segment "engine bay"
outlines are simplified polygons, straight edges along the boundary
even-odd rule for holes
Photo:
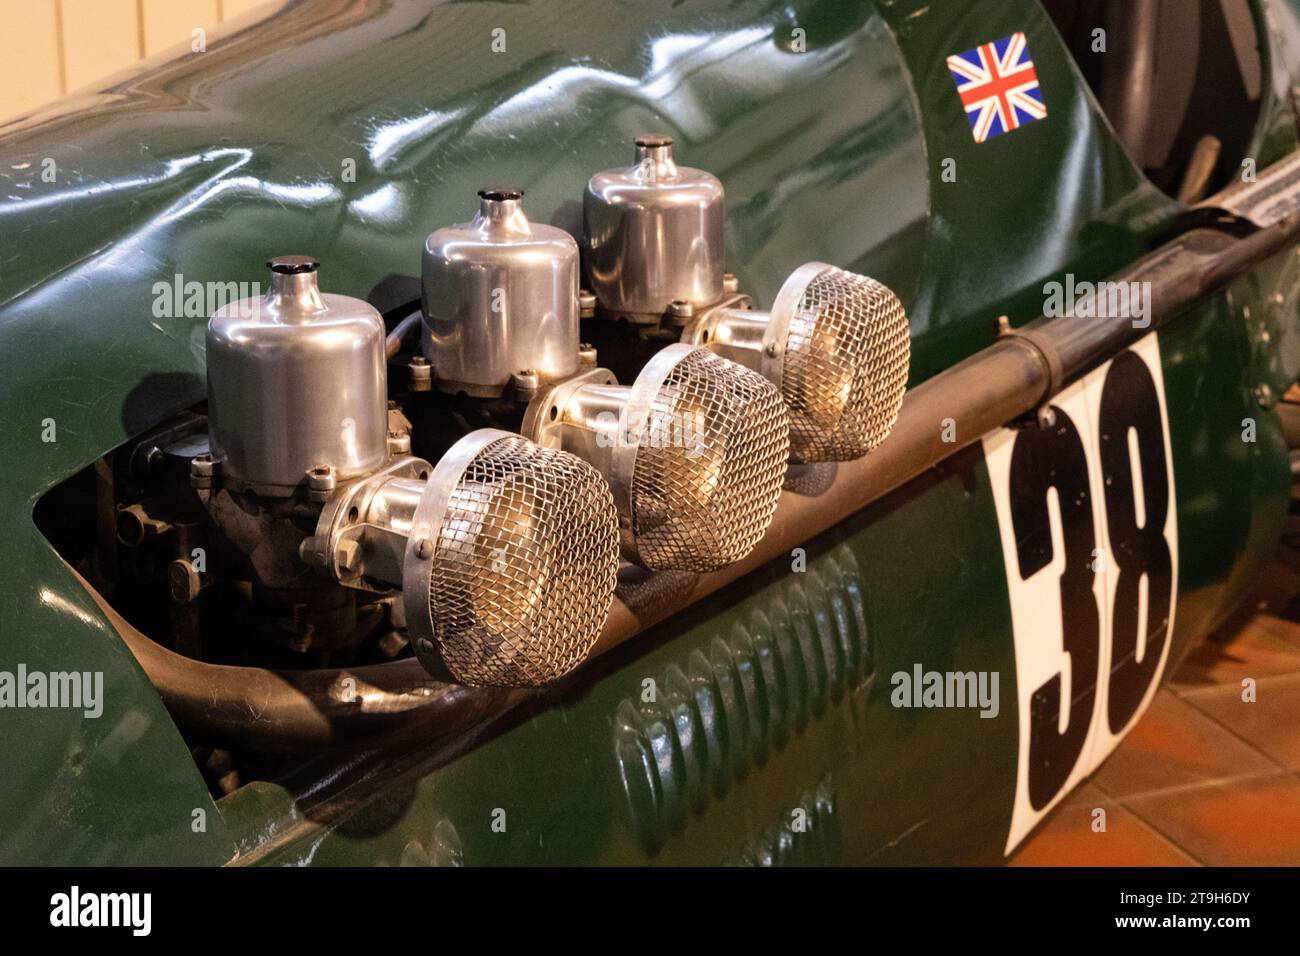
[[[485,188],[472,220],[432,231],[423,247],[420,277],[390,277],[365,300],[327,292],[328,268],[305,254],[271,257],[265,292],[215,304],[206,327],[206,398],[138,435],[51,490],[36,506],[36,524],[102,603],[154,681],[217,797],[313,752],[356,745],[343,726],[365,725],[364,735],[384,734],[476,689],[502,693],[551,685],[583,665],[600,636],[621,576],[665,572],[694,576],[733,566],[753,551],[771,523],[791,469],[860,458],[885,440],[899,413],[908,375],[909,332],[898,297],[878,282],[823,262],[793,271],[767,311],[758,310],[723,268],[724,189],[712,174],[676,165],[668,136],[637,137],[633,165],[593,175],[585,194],[583,235],[528,221],[521,189]]]

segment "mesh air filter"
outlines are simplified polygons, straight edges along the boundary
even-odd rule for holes
[[[653,397],[635,459],[630,496],[632,529],[640,562],[650,569],[713,570],[739,560],[757,544],[774,515],[785,471],[788,452],[788,428],[786,410],[777,389],[762,376],[703,349],[693,349],[671,368]]]
[[[595,469],[571,454],[539,446],[519,436],[503,434],[478,450],[450,489],[433,546],[427,593],[427,620],[443,663],[461,683],[500,686],[533,686],[557,679],[582,662],[596,641],[611,604],[618,566],[618,528],[613,500],[605,480]]]
[[[804,285],[788,325],[781,392],[789,408],[792,462],[844,461],[863,456],[886,437],[896,421],[905,390],[910,358],[910,340],[907,319],[899,299],[886,286],[869,278],[826,265]]]

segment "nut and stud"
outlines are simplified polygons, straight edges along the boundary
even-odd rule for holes
[[[387,438],[388,450],[391,457],[411,454],[411,437],[409,432],[397,432],[389,431]]]
[[[191,460],[190,473],[192,487],[196,489],[211,489],[219,473],[219,463],[212,458],[210,454],[201,454]]]
[[[336,481],[333,470],[329,465],[313,467],[306,473],[307,495],[308,499],[314,502],[324,502],[335,489]]]
[[[519,398],[523,401],[531,401],[541,386],[541,379],[536,369],[524,369],[513,374],[511,379],[513,387]]]
[[[408,388],[412,392],[428,392],[432,390],[432,368],[427,358],[422,355],[418,355],[411,358],[408,368],[409,372]]]

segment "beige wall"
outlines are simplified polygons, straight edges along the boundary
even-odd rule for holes
[[[134,61],[179,43],[189,44],[195,27],[207,28],[266,4],[266,0],[0,0],[0,121],[130,66]]]

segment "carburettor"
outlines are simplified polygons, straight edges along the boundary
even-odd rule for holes
[[[264,296],[231,302],[212,315],[207,332],[209,454],[194,458],[191,478],[226,548],[222,549],[234,578],[248,582],[250,600],[261,612],[253,616],[262,638],[319,659],[352,646],[363,638],[364,622],[358,619],[357,592],[341,588],[317,574],[298,557],[298,549],[312,531],[322,502],[341,484],[381,469],[409,438],[395,433],[390,444],[384,351],[385,326],[378,312],[362,300],[320,292],[314,258],[286,255],[270,260],[271,286]]]
[[[578,343],[577,243],[557,228],[529,226],[519,206],[521,190],[480,191],[481,209],[473,223],[436,230],[427,240],[423,260],[425,335],[422,345],[439,387],[487,399],[507,392],[517,419],[509,425],[545,448],[571,453],[599,471],[610,484],[620,523],[623,555],[653,570],[712,570],[739,560],[755,546],[774,514],[788,455],[788,425],[779,393],[756,372],[692,344],[677,345],[644,368],[631,386],[620,386],[610,370],[597,368],[595,351]],[[698,199],[709,222],[721,215],[705,174],[677,173],[663,144],[645,146],[648,176],[661,177],[660,188],[680,189],[681,212]],[[719,284],[703,277],[721,263],[720,256],[711,256],[700,277],[701,286]],[[635,206],[635,189],[625,182],[619,196]],[[651,230],[664,224],[657,216],[638,225]]]
[[[674,164],[670,136],[638,136],[635,165],[592,175],[584,199],[588,284],[600,319],[631,323],[643,337],[673,337],[709,350],[757,371],[779,389],[790,415],[790,461],[800,464],[853,459],[867,453],[887,436],[897,417],[906,385],[911,350],[907,318],[897,297],[881,283],[825,263],[807,263],[791,273],[768,312],[754,311],[733,277],[724,273],[724,192],[720,181],[707,173]]]
[[[207,336],[209,430],[213,460],[219,462],[223,485],[272,497],[287,497],[306,482],[315,490],[329,490],[331,483],[369,473],[383,464],[389,456],[384,323],[378,312],[362,300],[319,292],[317,277],[318,262],[306,256],[285,256],[270,260],[271,288],[264,297],[233,302],[211,316]]]
[[[636,137],[634,165],[605,171],[590,177],[583,201],[589,286],[599,303],[610,315],[637,324],[655,324],[677,312],[718,302],[725,295],[724,258],[725,195],[721,182],[708,172],[675,164],[670,136],[649,134]]]
[[[365,301],[319,293],[314,259],[295,256],[271,260],[272,288],[264,298],[239,301],[215,313],[208,327],[210,455],[193,459],[193,483],[232,556],[235,579],[248,581],[252,598],[289,634],[291,650],[344,651],[375,631],[377,622],[357,609],[386,609],[392,633],[408,633],[415,655],[430,673],[469,684],[536,685],[558,678],[583,660],[596,640],[613,596],[618,558],[618,530],[613,497],[599,473],[564,450],[545,449],[518,435],[484,428],[463,436],[435,466],[409,453],[410,438],[404,417],[387,403],[384,321]]]
[[[578,308],[579,252],[575,239],[559,228],[529,222],[522,208],[523,190],[499,188],[479,191],[480,209],[471,222],[440,228],[427,237],[422,258],[423,351],[432,367],[434,386],[441,391],[485,398],[501,396],[515,380],[528,388],[562,379],[576,372],[579,358],[579,323]]]

